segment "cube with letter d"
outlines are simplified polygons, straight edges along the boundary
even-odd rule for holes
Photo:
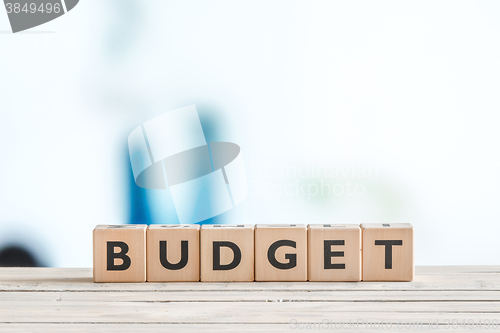
[[[202,225],[200,233],[201,282],[215,282],[254,281],[254,229],[253,225]]]
[[[94,251],[93,256],[94,264],[93,272],[94,282],[146,282],[146,225],[98,225],[93,232],[93,247]]]

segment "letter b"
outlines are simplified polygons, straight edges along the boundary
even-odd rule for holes
[[[127,270],[129,267],[130,269],[131,261],[130,257],[126,255],[128,253],[129,249],[128,245],[124,242],[118,241],[107,241],[107,271],[120,271]],[[116,258],[122,259],[122,263],[119,265],[115,265],[114,259]],[[115,252],[115,248],[120,248],[121,252]]]

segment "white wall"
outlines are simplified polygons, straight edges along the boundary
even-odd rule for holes
[[[0,32],[0,245],[14,238],[29,238],[53,266],[92,266],[91,230],[99,223],[129,223],[129,177],[125,138],[134,127],[156,115],[195,102],[202,117],[212,118],[215,128],[212,139],[239,143],[248,168],[251,195],[230,215],[236,222],[313,223],[411,222],[416,230],[416,264],[498,264],[500,257],[496,244],[500,218],[499,140],[500,36],[500,3],[493,1],[376,1],[194,1],[84,0],[67,15],[30,31],[14,35]],[[0,30],[9,31],[7,15],[0,10]],[[323,186],[337,189],[337,194],[313,194]],[[359,194],[345,193],[356,186]],[[312,175],[326,169],[329,175]]]

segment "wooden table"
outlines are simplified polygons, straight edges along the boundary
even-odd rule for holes
[[[318,331],[351,332],[359,331],[402,332],[411,331],[411,323],[422,323],[418,331],[429,330],[429,320],[435,332],[500,332],[500,266],[450,266],[446,267],[417,267],[415,282],[305,283],[177,283],[93,284],[91,269],[38,268],[0,268],[0,332],[16,331],[29,332],[81,331],[122,332],[138,331],[157,332],[233,332]]]

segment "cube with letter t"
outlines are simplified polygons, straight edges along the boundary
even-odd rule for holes
[[[94,271],[93,269],[94,282],[146,282],[146,225],[99,225],[93,230],[94,254]]]
[[[254,281],[254,229],[253,225],[202,225],[200,233],[201,282],[215,282]]]
[[[306,225],[295,225],[256,225],[255,230],[255,281],[307,281],[307,229]]]
[[[358,224],[310,224],[308,230],[308,281],[361,281],[361,231]]]
[[[361,224],[363,243],[363,275],[362,277],[363,281],[412,281],[414,276],[413,241],[413,228],[411,224],[405,223],[389,223],[387,224]]]

